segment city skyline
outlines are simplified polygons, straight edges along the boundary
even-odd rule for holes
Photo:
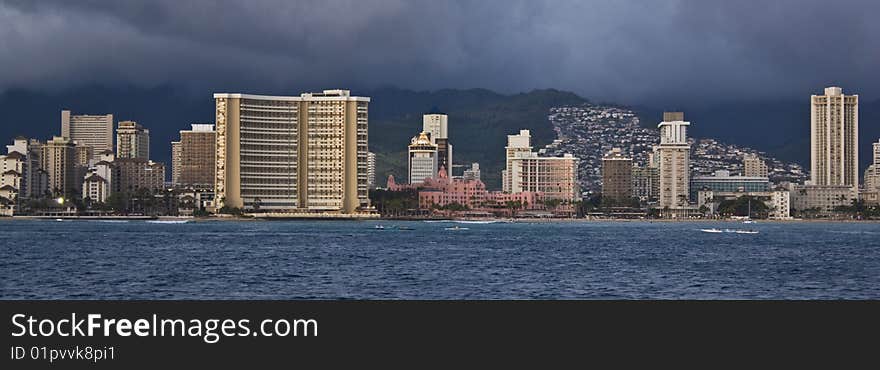
[[[106,132],[114,124],[113,115],[72,115],[69,110],[62,110],[61,132],[71,136],[54,136],[52,140],[28,144],[16,139],[3,161],[2,189],[3,199],[15,201],[21,193],[40,199],[26,183],[46,184],[46,194],[77,199],[81,192],[85,205],[76,204],[77,212],[90,208],[88,201],[104,205],[116,192],[131,198],[140,191],[159,192],[191,189],[198,194],[185,202],[199,201],[199,208],[219,212],[268,212],[291,215],[329,213],[353,215],[375,215],[368,192],[375,184],[375,157],[369,151],[367,106],[372,98],[354,96],[347,90],[338,89],[295,96],[273,96],[215,92],[216,124],[193,124],[192,131],[181,130],[178,141],[167,142],[173,158],[170,164],[152,161],[149,155],[149,129],[129,120],[120,120],[116,129],[116,153],[104,147],[113,145]],[[811,181],[769,181],[770,170],[763,158],[747,151],[739,155],[741,173],[731,176],[731,167],[723,167],[709,176],[691,163],[696,142],[688,135],[684,112],[664,112],[647,156],[634,162],[632,147],[600,153],[601,167],[579,166],[578,146],[560,150],[568,137],[558,126],[554,142],[535,152],[528,128],[507,136],[502,184],[502,198],[486,193],[483,181],[453,176],[452,149],[448,115],[431,112],[423,115],[420,134],[411,139],[408,152],[409,184],[400,189],[418,190],[420,207],[460,207],[453,200],[484,195],[496,202],[509,195],[519,197],[521,207],[534,211],[558,210],[570,215],[574,212],[570,205],[601,194],[603,206],[661,211],[660,217],[690,217],[716,211],[714,199],[738,198],[744,194],[761,197],[786,210],[771,209],[771,216],[787,219],[790,205],[829,215],[859,199],[873,202],[878,196],[873,165],[865,168],[863,182],[872,185],[860,190],[858,159],[858,95],[844,96],[842,87],[825,87],[825,95],[811,95],[812,175]],[[582,168],[589,172],[601,171],[601,193],[580,186],[584,183]],[[37,157],[46,180],[35,180],[23,169]],[[604,128],[625,135],[641,135],[641,129],[626,125],[619,128]],[[629,112],[601,113],[603,117],[636,119]],[[213,187],[202,170],[212,165],[214,169]],[[430,204],[423,204],[422,192],[434,190]],[[186,138],[199,132],[205,133],[197,143]],[[557,209],[556,200],[569,208]],[[216,140],[210,147],[205,140]],[[876,162],[876,152],[869,157]]]

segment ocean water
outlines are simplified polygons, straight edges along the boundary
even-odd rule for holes
[[[880,299],[880,224],[872,223],[679,223],[653,222],[465,223],[374,221],[268,221],[258,222],[211,221],[170,224],[145,222],[53,221],[13,221],[0,221],[0,299]],[[758,229],[759,234],[705,233],[700,228]],[[463,229],[446,230],[456,225]]]

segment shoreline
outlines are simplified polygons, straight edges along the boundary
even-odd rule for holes
[[[263,221],[274,222],[297,221],[325,221],[329,222],[346,221],[401,222],[475,222],[498,223],[741,223],[743,220],[729,219],[640,219],[604,218],[518,218],[514,219],[504,218],[360,218],[265,218],[243,217],[203,217],[181,216],[66,216],[60,217],[38,216],[2,216],[0,221],[57,220],[70,221],[93,221],[110,220],[131,221],[174,220],[194,222],[208,222],[213,221],[230,222],[254,222]],[[880,219],[855,220],[837,219],[761,219],[754,221],[758,224],[835,223],[865,223],[869,224],[880,223]]]

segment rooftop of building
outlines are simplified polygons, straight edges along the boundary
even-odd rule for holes
[[[349,90],[325,90],[319,93],[302,93],[298,96],[284,96],[262,95],[235,93],[213,93],[214,99],[221,98],[237,98],[242,99],[265,100],[290,101],[354,101],[369,102],[371,98],[367,97],[351,96]]]

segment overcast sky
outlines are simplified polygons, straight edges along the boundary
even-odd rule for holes
[[[840,84],[848,91],[873,99],[880,97],[880,1],[776,0],[650,0],[636,1],[500,0],[450,1],[384,0],[262,0],[210,1],[190,0],[130,1],[0,0],[0,91],[18,86],[49,91],[90,84],[143,86],[172,85],[202,91],[279,92],[294,88],[337,87],[368,88],[386,86],[419,89],[484,87],[507,93],[549,87],[574,91],[590,99],[628,103],[674,102],[684,100],[716,101],[802,98],[830,84]]]

